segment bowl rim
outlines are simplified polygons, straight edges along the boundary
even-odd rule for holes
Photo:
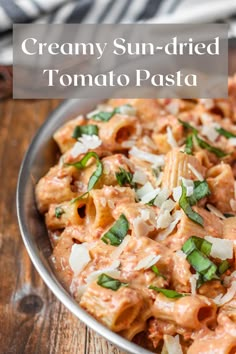
[[[28,167],[30,163],[30,157],[32,152],[40,139],[41,135],[46,131],[48,125],[54,122],[60,114],[65,113],[73,103],[76,100],[74,99],[68,99],[59,104],[59,106],[50,113],[44,122],[37,131],[29,145],[21,164],[18,177],[16,193],[16,208],[19,227],[22,239],[32,262],[37,271],[47,286],[57,298],[70,312],[94,331],[124,351],[134,354],[150,354],[152,352],[141,347],[117,334],[109,329],[99,322],[85,311],[79,305],[65,289],[59,281],[56,276],[52,275],[42,261],[36,251],[36,246],[33,242],[33,236],[29,231],[26,222],[26,217],[21,207],[24,203],[25,192],[23,193],[26,187],[26,176],[28,173]],[[76,99],[77,101],[90,101],[90,99]]]

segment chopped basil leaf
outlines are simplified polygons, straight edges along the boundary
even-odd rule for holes
[[[113,116],[115,114],[115,110],[111,111],[113,112],[108,112],[102,111],[93,115],[90,119],[97,121],[102,121],[106,122],[110,120]]]
[[[150,285],[149,288],[150,289],[163,294],[164,295],[169,298],[180,298],[186,296],[188,295],[186,294],[179,293],[174,290],[164,289],[156,287],[157,286]]]
[[[236,216],[233,214],[227,213],[222,214],[227,218],[234,217]]]
[[[188,256],[193,250],[197,249],[207,256],[209,256],[211,251],[212,245],[211,243],[203,238],[195,236],[191,236],[184,244],[182,248],[182,251]]]
[[[192,155],[193,143],[193,139],[192,135],[188,135],[186,139],[184,152],[187,154]]]
[[[156,265],[153,265],[151,268],[151,270],[158,276],[160,276],[165,279],[167,278],[162,274],[160,272]]]
[[[219,265],[218,270],[219,274],[221,275],[227,271],[230,267],[230,263],[226,260],[225,260]]]
[[[124,283],[105,274],[103,273],[98,277],[97,284],[105,288],[110,289],[114,291],[117,291],[121,286],[125,286],[129,285],[126,283]]]
[[[60,219],[63,213],[64,214],[65,213],[64,209],[61,207],[56,207],[55,210],[55,214],[56,218]]]
[[[131,107],[133,106],[126,104],[128,105],[123,105],[119,107],[116,107],[113,111],[109,112],[102,111],[95,114],[89,119],[92,119],[98,121],[103,121],[107,122],[108,121],[116,114],[124,114],[124,108],[127,107]]]
[[[83,126],[76,126],[72,134],[72,136],[75,140],[76,139],[80,138],[83,134],[88,135],[98,135],[98,127],[95,125],[87,125]]]
[[[185,187],[182,182],[182,192],[181,196],[179,200],[179,204],[182,209],[184,212],[188,217],[190,219],[194,222],[202,226],[204,221],[202,217],[192,209],[187,196],[186,195],[186,187]]]
[[[133,176],[131,172],[127,171],[124,169],[120,167],[120,172],[117,172],[115,173],[116,177],[117,180],[119,185],[122,186],[126,184],[128,184],[132,186],[133,186],[132,180]]]
[[[219,278],[216,273],[217,273],[217,266],[209,259],[202,253],[198,250],[197,249],[193,251],[187,256],[188,263],[189,262],[194,269],[200,274],[201,274],[204,281],[208,281],[214,279],[219,279]]]
[[[198,132],[198,130],[190,124],[187,122],[183,121],[180,119],[177,120],[183,125],[185,129],[191,130],[193,132],[197,134]]]
[[[227,154],[222,150],[213,146],[212,146],[204,140],[200,139],[196,133],[195,135],[196,139],[199,146],[203,149],[205,149],[209,151],[210,152],[214,153],[216,156],[220,158],[223,157],[227,156],[229,154]]]
[[[66,164],[68,166],[73,166],[77,168],[78,169],[84,169],[86,166],[88,161],[93,157],[96,159],[96,169],[94,173],[91,176],[88,183],[87,192],[75,199],[81,198],[89,192],[96,184],[101,176],[103,171],[103,167],[102,163],[99,158],[96,152],[89,152],[79,161],[74,163]]]
[[[231,132],[226,130],[223,128],[215,128],[216,131],[221,135],[227,138],[228,139],[236,137],[236,135]]]
[[[204,181],[194,181],[194,188],[193,193],[192,195],[188,197],[189,204],[192,206],[194,205],[200,200],[205,197],[210,195],[211,193],[209,189],[209,188],[208,184],[206,180],[202,180]]]
[[[109,244],[114,246],[118,246],[120,245],[127,234],[129,227],[129,223],[127,219],[124,214],[121,214],[119,218],[109,230],[104,234],[102,238],[101,238],[104,243]]]

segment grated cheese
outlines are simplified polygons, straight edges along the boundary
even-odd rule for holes
[[[174,100],[172,100],[167,106],[166,104],[166,109],[170,114],[177,115],[179,112],[179,102]]]
[[[199,274],[195,273],[197,274],[195,274],[190,277],[190,281],[191,291],[192,295],[196,295],[197,280],[199,279]]]
[[[158,262],[161,257],[161,255],[148,255],[148,256],[140,260],[137,265],[134,269],[135,270],[147,269],[151,267]]]
[[[218,258],[222,260],[231,259],[233,258],[233,243],[231,240],[223,239],[218,238],[210,236],[205,236],[205,239],[211,243],[212,243],[211,253],[209,254],[214,258]]]
[[[172,129],[168,126],[167,129],[167,141],[169,145],[173,148],[179,147],[178,146],[178,145],[173,135]]]
[[[115,109],[113,107],[108,105],[102,104],[100,105],[98,105],[97,109],[94,110],[88,113],[86,116],[88,119],[92,118],[93,116],[100,113],[101,112],[111,112]]]
[[[187,164],[189,169],[196,177],[199,181],[203,181],[204,179],[203,175],[193,166],[189,163]]]
[[[111,257],[113,259],[118,259],[128,244],[131,238],[131,236],[127,235],[123,240],[121,244],[117,247],[116,247],[115,251],[112,252]]]
[[[231,285],[227,290],[226,295],[220,294],[213,299],[214,302],[219,306],[221,306],[233,299],[236,293],[236,281],[233,281]]]
[[[156,166],[163,166],[165,162],[164,157],[164,155],[158,155],[146,152],[139,149],[135,146],[134,145],[130,151],[129,150],[130,155],[131,155],[141,160],[151,163]]]
[[[168,210],[164,210],[158,215],[157,222],[157,228],[161,228],[163,229],[168,227],[172,221],[172,217],[169,211]]]
[[[181,197],[182,193],[182,187],[180,186],[173,188],[173,198],[177,203]]]
[[[175,203],[172,199],[168,199],[162,203],[161,207],[161,211],[164,210],[171,212],[175,207]]]
[[[133,229],[136,237],[148,236],[146,235],[150,234],[148,233],[154,230],[154,226],[153,225],[149,225],[140,215],[133,220]]]
[[[219,135],[220,134],[216,131],[216,127],[217,128],[221,127],[217,124],[214,124],[214,123],[210,125],[203,125],[201,132],[202,134],[203,135],[208,138],[211,142],[215,142]]]
[[[183,353],[179,340],[179,335],[174,336],[176,337],[169,335],[164,335],[163,337],[165,346],[168,354],[183,354]]]
[[[71,156],[74,158],[78,157],[80,154],[87,153],[89,149],[94,149],[98,147],[102,144],[102,142],[97,135],[91,135],[93,136],[83,134],[74,145],[70,152]]]
[[[187,255],[181,250],[177,250],[175,253],[176,255],[184,259],[188,258],[187,257]]]
[[[74,244],[71,249],[71,251],[69,259],[69,264],[71,268],[74,273],[74,275],[78,275],[82,270],[89,262],[91,260],[88,249],[87,249],[86,245],[82,244]]]
[[[201,98],[203,99],[199,99],[199,102],[203,105],[204,105],[206,109],[210,109],[214,107],[214,101],[211,99],[205,98]]]
[[[96,281],[99,276],[100,275],[104,273],[110,276],[115,278],[119,278],[120,274],[120,272],[117,268],[119,267],[121,261],[115,260],[110,266],[102,269],[97,270],[89,274],[86,279],[87,284],[89,284],[92,282]]]
[[[193,180],[184,178],[185,177],[180,177],[181,180],[183,184],[186,189],[186,195],[187,197],[192,195],[193,193],[194,188],[194,184]]]
[[[160,240],[164,240],[168,235],[172,233],[176,226],[179,222],[181,219],[182,215],[182,211],[176,211],[172,216],[173,220],[165,230],[158,233],[158,235],[157,239]]]
[[[151,201],[152,200],[156,197],[160,190],[160,188],[158,188],[154,189],[150,182],[147,182],[144,186],[136,191],[136,195],[141,201],[141,202],[145,204]]]
[[[154,205],[160,207],[161,207],[163,203],[167,200],[170,194],[167,187],[163,187],[165,188],[161,189],[156,198],[154,202]]]
[[[136,170],[133,175],[133,177],[132,181],[135,183],[137,183],[143,185],[147,182],[147,177],[145,173],[144,172],[140,170]]]
[[[148,136],[146,134],[143,138],[143,140],[144,144],[150,147],[151,149],[156,150],[157,148],[158,147],[154,144],[153,140]]]
[[[236,145],[236,138],[234,137],[230,138],[228,140],[230,144],[230,145],[235,147]]]

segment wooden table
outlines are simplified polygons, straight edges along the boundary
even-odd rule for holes
[[[68,311],[55,297],[42,281],[31,262],[22,241],[17,222],[15,200],[17,178],[22,159],[34,134],[50,112],[58,105],[59,100],[31,101],[7,100],[0,102],[0,200],[0,354],[45,354],[49,353],[62,354],[123,354],[119,350],[88,328]]]

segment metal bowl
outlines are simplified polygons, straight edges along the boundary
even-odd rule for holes
[[[32,141],[21,166],[18,182],[17,191],[17,212],[20,229],[24,243],[31,259],[35,267],[44,281],[54,294],[69,310],[89,327],[126,352],[136,354],[150,354],[151,352],[142,348],[111,331],[97,321],[79,306],[62,285],[59,281],[50,264],[48,258],[51,253],[51,248],[43,218],[38,212],[36,206],[34,192],[36,182],[56,163],[56,159],[58,148],[52,138],[53,133],[65,122],[73,116],[91,111],[99,101],[97,100],[78,100],[72,99],[63,102],[50,116],[42,126]]]

